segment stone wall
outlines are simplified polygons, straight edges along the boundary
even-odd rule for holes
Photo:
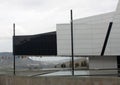
[[[116,77],[77,77],[79,76],[71,77],[73,76],[69,77],[26,77],[10,76],[0,76],[0,85],[120,85],[120,78]]]

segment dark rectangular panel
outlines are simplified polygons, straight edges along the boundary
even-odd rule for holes
[[[57,55],[57,49],[56,32],[48,32],[50,33],[46,33],[37,35],[23,36],[14,36],[13,39],[13,44],[14,42],[13,47],[14,55]]]
[[[119,78],[120,76],[120,56],[117,56],[117,61],[118,73]]]

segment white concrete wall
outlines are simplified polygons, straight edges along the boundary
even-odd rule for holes
[[[113,27],[112,27],[110,36],[107,46],[105,53],[105,55],[120,55],[120,1],[119,1],[117,9],[114,15],[113,22]]]
[[[109,23],[97,23],[95,24],[74,24],[74,33],[73,31],[74,37],[73,36],[74,42],[74,55],[78,56],[79,55],[100,55],[102,49],[103,43],[105,38]],[[56,54],[61,55],[71,55],[71,34],[70,25],[68,24],[60,24],[62,25],[57,25],[57,49],[58,53]]]
[[[68,29],[70,29],[70,25],[68,24],[65,24],[61,25],[57,25],[57,55],[71,55],[71,37],[70,34],[71,36],[71,31]]]
[[[117,69],[117,57],[113,56],[109,57],[104,57],[100,56],[102,57],[89,57],[89,69]],[[118,73],[117,70],[100,70],[94,71],[96,70],[90,70],[90,74],[117,74]]]
[[[90,65],[89,63],[89,69],[101,69],[112,68],[116,69],[117,67],[117,61],[116,63],[117,59],[115,56],[108,57],[104,57],[100,56],[101,57],[89,57],[89,61]],[[106,62],[107,62],[107,63],[106,64]]]
[[[105,55],[120,55],[120,44],[119,46],[120,40],[120,22],[120,7],[119,5],[116,11],[117,12],[105,13],[107,14],[98,15],[86,18],[74,20],[74,26],[73,31],[74,37],[74,55],[78,56],[91,55],[100,55],[101,53],[104,42],[108,28],[109,24],[109,22],[113,22],[113,26],[111,31],[108,43],[106,48]],[[71,31],[70,24],[58,24],[57,27],[57,54],[60,55],[66,55],[70,56],[71,54]]]
[[[117,60],[116,56],[119,55],[120,55],[120,3],[119,3],[116,11],[114,12],[104,14],[90,17],[81,19],[74,20],[73,32],[74,36],[73,35],[74,43],[74,55],[77,56],[82,56],[89,55],[87,56],[94,55],[100,55],[101,53],[104,42],[108,28],[109,24],[109,22],[113,22],[113,24],[110,35],[105,52],[105,55],[112,55],[114,56],[104,57],[99,57],[101,56],[95,57],[89,57],[90,61],[89,62],[89,68],[92,69],[98,68],[99,69],[104,69],[111,68],[116,69],[117,67]],[[57,27],[57,54],[60,55],[65,55],[70,56],[71,54],[71,31],[70,24],[58,24]],[[110,70],[108,71],[90,71],[90,74],[117,74],[117,70]]]
[[[90,23],[88,24],[93,23],[94,24],[95,23],[108,22],[112,21],[114,16],[114,13],[116,12],[108,12],[110,13],[101,14],[93,16],[83,18],[79,19],[75,19],[74,22],[75,24],[79,24],[82,23],[80,24],[85,23],[83,24],[88,23]]]

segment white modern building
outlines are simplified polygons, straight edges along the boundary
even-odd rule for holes
[[[85,18],[79,19],[74,20],[73,23],[73,42],[74,56],[87,57],[89,57],[89,69],[117,69],[119,67],[120,61],[120,24],[120,0],[119,2],[116,11],[114,12],[98,15]],[[71,56],[71,25],[68,23],[64,24],[57,24],[57,55],[62,56]],[[110,22],[112,22],[111,30],[109,35],[107,44],[106,45],[105,51],[103,55],[101,55],[102,49],[103,51],[103,46],[105,43],[106,35],[108,34],[108,30],[110,27]],[[112,74],[116,74],[118,73],[117,70],[112,70],[111,73]],[[93,73],[91,72],[90,72],[91,74]]]

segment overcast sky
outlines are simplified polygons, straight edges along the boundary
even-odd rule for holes
[[[74,19],[85,17],[108,12],[115,11],[117,4],[118,0],[0,0],[0,52],[11,51],[12,51],[12,38],[11,40],[12,34],[12,24],[15,23],[16,23],[16,34],[19,35],[26,35],[37,34],[51,31],[56,30],[56,24],[61,23],[68,23],[70,20],[70,9],[73,9]]]

